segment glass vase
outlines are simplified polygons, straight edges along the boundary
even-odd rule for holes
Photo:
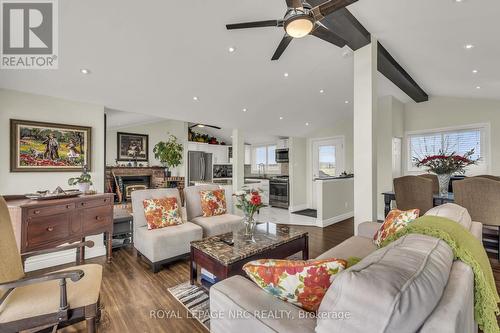
[[[256,225],[256,221],[254,218],[253,214],[245,214],[244,221],[244,235],[248,237],[252,240],[254,235]]]
[[[439,193],[442,195],[448,194],[449,190],[449,186],[451,175],[452,174],[438,174],[437,177],[438,177],[439,187]]]

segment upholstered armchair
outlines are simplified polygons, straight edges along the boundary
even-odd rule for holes
[[[25,275],[23,264],[24,260],[33,256],[71,249],[94,246],[93,242],[89,241],[62,246],[52,249],[27,253],[20,255],[16,242],[7,206],[5,200],[0,196],[0,333],[18,332],[26,330],[35,331],[44,329],[53,330],[85,320],[88,332],[96,332],[96,320],[100,317],[99,302],[99,297],[102,275],[102,266],[94,264],[84,265],[43,274]]]
[[[207,185],[191,186],[184,188],[186,211],[188,221],[198,225],[203,229],[203,236],[208,237],[236,231],[241,229],[243,217],[227,213],[222,215],[209,217],[204,217],[201,205],[200,191],[216,190],[220,187],[216,185],[209,184]]]

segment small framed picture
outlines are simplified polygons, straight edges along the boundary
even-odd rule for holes
[[[148,162],[149,158],[148,135],[131,133],[117,132],[117,161],[141,161]]]
[[[91,170],[91,127],[30,121],[11,119],[10,122],[10,172],[38,172],[42,171],[49,172],[73,172],[81,170],[85,166],[87,166],[87,170]]]

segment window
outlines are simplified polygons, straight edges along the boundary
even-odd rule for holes
[[[271,144],[267,145],[253,146],[252,149],[252,173],[258,173],[260,167],[260,172],[269,173],[279,173],[280,170],[275,158],[276,146],[275,144]]]
[[[324,145],[318,147],[319,149],[318,154],[319,152],[319,178],[331,177],[336,176],[336,149],[335,145]]]
[[[450,129],[442,131],[437,131],[408,134],[408,171],[423,171],[415,166],[414,158],[422,158],[425,156],[438,154],[440,150],[449,153],[454,152],[459,155],[463,155],[472,149],[474,149],[473,159],[479,159],[478,165],[469,167],[468,171],[472,173],[480,173],[487,172],[487,144],[486,140],[487,126],[483,126],[464,128]]]

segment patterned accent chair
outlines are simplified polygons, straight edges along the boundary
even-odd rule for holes
[[[160,229],[148,230],[147,223],[144,211],[143,201],[147,199],[156,199],[168,197],[176,197],[180,209],[182,214],[181,200],[178,189],[163,188],[161,189],[152,189],[135,191],[131,193],[134,223],[134,247],[136,248],[138,256],[143,258],[151,267],[153,272],[157,273],[160,269],[162,265],[187,257],[190,252],[190,242],[202,239],[202,228],[192,223],[186,221],[185,217],[183,217],[183,224],[179,225],[165,227]]]
[[[85,320],[88,333],[96,332],[96,321],[100,316],[99,298],[102,275],[102,266],[95,264],[82,265],[43,274],[33,274],[27,277],[24,271],[23,264],[24,260],[32,256],[52,253],[66,250],[93,246],[94,242],[88,241],[62,246],[53,249],[43,250],[20,254],[16,242],[8,208],[4,199],[0,196],[0,332],[7,333],[25,331],[54,330]]]
[[[433,181],[420,176],[406,176],[393,179],[397,208],[401,210],[406,210],[418,208],[420,211],[420,216],[424,215],[429,210],[433,207]]]
[[[215,190],[220,189],[218,185],[210,185],[189,186],[184,189],[186,206],[187,220],[200,226],[203,230],[203,236],[208,237],[236,231],[242,227],[243,217],[227,213],[222,215],[209,217],[203,217],[203,213],[201,205],[200,191]]]

